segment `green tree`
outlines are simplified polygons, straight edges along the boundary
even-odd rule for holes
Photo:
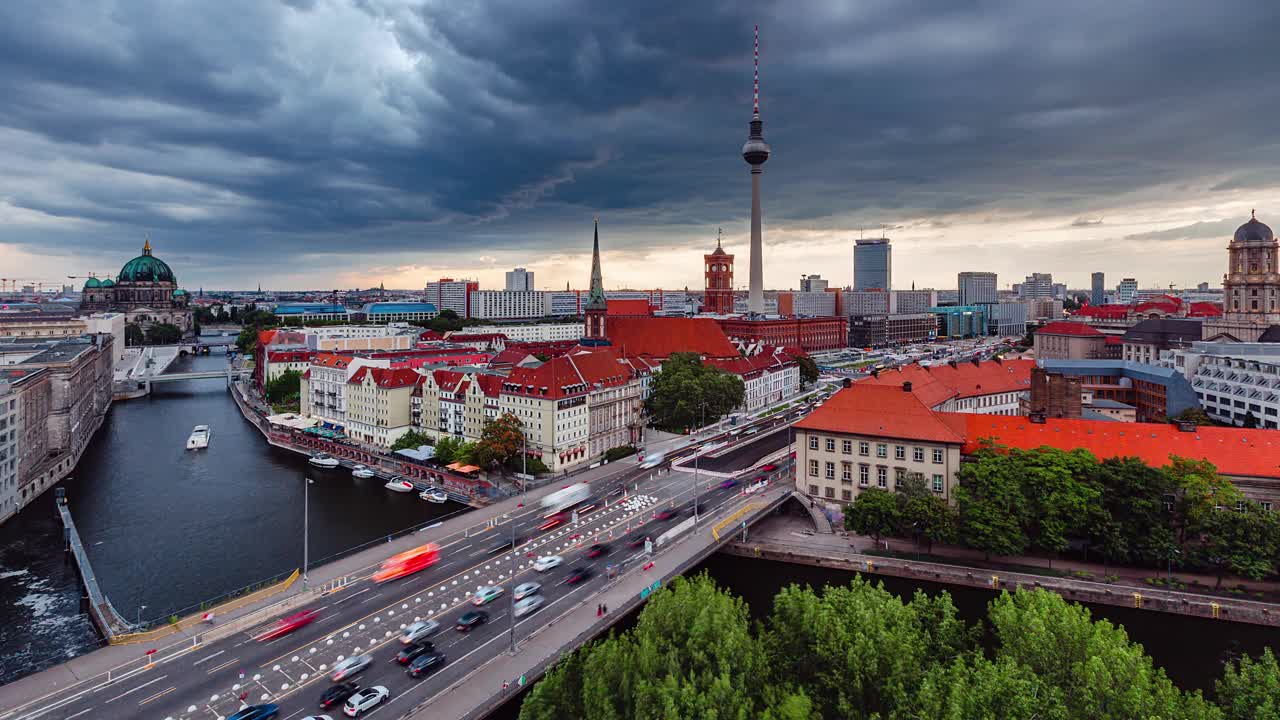
[[[128,323],[125,327],[125,342],[126,346],[136,346],[145,344],[145,336],[140,326],[135,323]]]
[[[434,458],[444,464],[449,464],[458,460],[460,455],[467,443],[461,439],[447,436],[438,439],[435,444],[435,451]]]
[[[183,333],[181,329],[174,325],[166,323],[157,323],[148,327],[145,332],[145,342],[149,345],[170,345],[178,343],[182,338]]]
[[[992,448],[982,448],[972,455],[971,462],[962,464],[958,474],[959,483],[954,492],[957,502],[959,518],[959,535],[967,545],[983,551],[988,558],[992,555],[1015,555],[1024,552],[1029,542],[1024,529],[1027,501],[1023,494],[1021,480],[1005,456]]]
[[[1223,712],[1225,720],[1280,720],[1280,667],[1275,656],[1270,648],[1264,648],[1263,654],[1256,662],[1247,656],[1226,664],[1223,677],[1216,682],[1216,702]]]
[[[877,544],[883,535],[894,535],[898,533],[901,517],[898,497],[889,491],[877,488],[869,488],[860,492],[852,505],[848,506],[844,515],[846,529],[864,535],[869,535]]]
[[[1170,487],[1173,504],[1172,526],[1178,542],[1185,554],[1189,549],[1188,544],[1201,530],[1218,507],[1234,507],[1244,497],[1230,482],[1219,476],[1215,467],[1207,461],[1173,457],[1165,470],[1170,479]]]
[[[287,370],[267,382],[265,388],[265,396],[270,403],[283,403],[298,399],[300,392],[300,384],[302,373],[296,370]]]
[[[956,512],[944,499],[933,495],[924,495],[909,498],[901,505],[900,520],[902,528],[926,543],[926,552],[931,551],[934,543],[954,543],[958,537]]]
[[[1200,542],[1195,548],[1195,557],[1217,574],[1216,587],[1220,588],[1224,574],[1229,572],[1235,575],[1259,581],[1276,570],[1274,563],[1280,538],[1280,526],[1274,514],[1262,509],[1258,503],[1243,499],[1239,510],[1225,508],[1213,511],[1199,524],[1202,531]]]
[[[1218,425],[1204,410],[1198,407],[1188,408],[1177,414],[1167,418],[1168,422],[1173,423],[1189,422],[1199,426],[1211,426]]]
[[[410,430],[398,437],[391,447],[392,451],[407,449],[415,449],[421,446],[430,444],[431,438],[424,434],[414,430]]]
[[[973,718],[1000,718],[1004,720],[1069,720],[1074,717],[1067,709],[1057,688],[1047,685],[1030,669],[1007,658],[997,662],[992,662],[977,654],[956,659],[953,663],[933,665],[923,679],[909,711],[896,713],[894,717],[903,720],[967,720]]]
[[[456,312],[447,308],[439,311],[438,315],[429,322],[428,327],[437,332],[444,333],[463,329],[463,322]]]
[[[666,360],[653,382],[651,395],[645,405],[655,425],[673,431],[679,431],[698,426],[704,418],[707,423],[713,422],[741,406],[744,396],[744,385],[740,377],[702,363],[701,359],[696,353],[675,353]]]
[[[800,379],[803,386],[811,385],[818,380],[820,373],[815,361],[811,357],[806,354],[800,354],[794,357],[799,367]]]
[[[1032,451],[1010,450],[1005,460],[1012,466],[1011,471],[1023,484],[1022,494],[1027,503],[1023,515],[1025,532],[1032,548],[1052,554],[1060,553],[1068,547],[1070,538],[1084,533],[1088,514],[1100,499],[1101,492],[1086,481],[1097,464],[1096,458],[1085,450],[1075,450],[1068,452],[1050,448],[1043,448]]]
[[[1130,642],[1124,630],[1105,620],[1091,621],[1088,609],[1068,602],[1055,593],[1038,589],[1004,592],[989,605],[989,618],[996,640],[994,662],[1013,661],[1034,673],[1042,682],[1059,690],[1072,718],[1213,718],[1217,713],[1198,694],[1184,695],[1174,686],[1138,644]]]
[[[1172,477],[1161,469],[1153,468],[1136,458],[1109,458],[1091,469],[1092,484],[1101,490],[1101,501],[1089,510],[1086,533],[1091,547],[1102,554],[1106,560],[1121,563],[1157,563],[1165,560],[1176,545],[1165,504],[1166,497],[1173,494]]]
[[[486,423],[483,429],[479,440],[474,446],[473,457],[475,465],[487,468],[506,463],[510,458],[518,456],[524,446],[523,423],[512,413],[503,413],[502,415]]]

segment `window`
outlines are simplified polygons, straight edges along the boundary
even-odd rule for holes
[[[842,454],[852,454],[852,441],[847,439],[842,441]]]
[[[826,498],[830,499],[834,499],[834,488],[830,487],[826,487],[824,490],[824,494]]]
[[[1269,512],[1272,510],[1272,503],[1268,501],[1261,501],[1260,504],[1263,510]]]
[[[852,483],[852,462],[842,462],[841,477],[842,482],[847,483]]]
[[[940,493],[944,491],[944,479],[942,474],[934,474],[932,477],[933,492]]]
[[[879,466],[877,469],[877,482],[879,488],[887,488],[887,468],[883,466]]]
[[[939,449],[933,449],[932,454],[932,462],[935,464],[942,464],[944,456],[943,450]]]
[[[819,441],[817,436],[812,436],[812,434],[809,438],[809,449],[813,450],[817,450],[819,447]]]
[[[924,462],[924,448],[920,447],[913,447],[913,460],[916,462]]]
[[[811,459],[809,462],[809,475],[814,477],[818,476],[819,472],[819,461],[815,459]]]
[[[870,444],[865,441],[859,441],[859,455],[864,456],[869,456],[870,450]]]
[[[826,438],[825,448],[827,452],[835,452],[835,440],[832,438]]]
[[[841,497],[842,501],[848,502],[852,500],[852,494],[850,490],[844,489],[846,490],[841,490]]]
[[[866,486],[869,484],[869,477],[870,469],[867,464],[859,464],[859,485]]]
[[[906,450],[905,446],[896,445],[894,450],[894,454],[895,460],[905,460],[906,454]]]
[[[811,484],[809,486],[809,494],[814,495],[818,495],[819,489],[817,485]]]
[[[878,443],[876,447],[876,457],[881,458],[887,458],[888,447],[887,444],[882,443]]]
[[[835,463],[830,461],[825,463],[825,477],[828,479],[835,479]]]

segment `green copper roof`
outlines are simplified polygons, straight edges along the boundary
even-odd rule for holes
[[[93,289],[101,287],[101,282],[95,277],[89,277],[84,285],[84,289]]]
[[[167,264],[152,255],[149,239],[144,246],[142,255],[134,258],[124,265],[119,274],[118,278],[120,282],[165,282],[176,283],[176,279]]]
[[[99,286],[105,288],[110,287],[114,287],[115,284],[113,280],[109,278],[102,280]]]

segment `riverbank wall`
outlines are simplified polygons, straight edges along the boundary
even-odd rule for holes
[[[1231,622],[1280,627],[1280,606],[1269,603],[1183,592],[1154,589],[1140,589],[1076,579],[978,568],[959,565],[861,554],[848,547],[841,549],[834,541],[840,541],[839,536],[781,537],[776,533],[758,531],[748,541],[728,543],[720,551],[730,555],[829,568],[872,575],[881,575],[996,591],[1038,588],[1050,590],[1071,601],[1163,612]]]

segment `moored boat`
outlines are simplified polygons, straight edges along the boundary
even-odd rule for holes
[[[314,466],[324,468],[336,468],[340,464],[338,459],[323,453],[317,453],[309,458],[308,463]]]
[[[374,477],[376,475],[375,471],[363,465],[355,465],[352,469],[352,477],[365,479]]]
[[[448,496],[444,491],[437,488],[433,488],[423,491],[419,496],[421,499],[426,501],[439,504],[448,501]]]
[[[195,426],[186,443],[187,450],[208,448],[210,436],[210,428],[206,425]]]
[[[406,493],[413,491],[415,487],[411,482],[402,478],[394,478],[383,485],[387,489],[395,492]]]

